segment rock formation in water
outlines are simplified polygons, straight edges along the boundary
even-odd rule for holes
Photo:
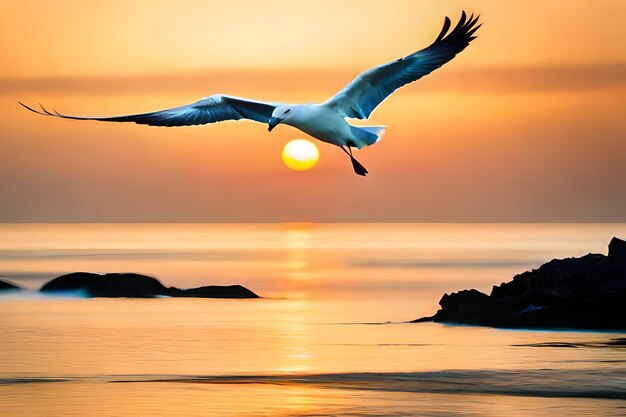
[[[176,297],[221,298],[260,298],[255,293],[240,285],[222,286],[210,286],[188,289],[181,289],[174,287],[166,287],[159,281],[153,277],[132,273],[110,273],[102,275],[84,272],[77,272],[60,276],[45,284],[39,291],[47,293],[62,292],[83,292],[90,297],[116,297],[139,298],[151,298],[163,296]]]
[[[434,316],[421,318],[413,322],[429,321],[509,328],[563,328],[586,329],[626,329],[626,241],[614,237],[610,242],[608,256],[600,254],[589,254],[579,258],[555,259],[534,270],[517,275],[509,282],[493,287],[490,295],[471,289],[444,295],[439,302],[441,308]]]
[[[22,288],[10,282],[0,279],[0,292],[3,291],[19,290],[22,289]]]
[[[240,285],[220,286],[216,286],[205,286],[188,289],[180,289],[173,287],[169,287],[169,295],[176,297],[188,297],[211,298],[258,298],[260,297],[250,290]]]

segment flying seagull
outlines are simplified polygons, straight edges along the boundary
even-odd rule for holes
[[[345,118],[368,119],[374,109],[398,88],[417,80],[445,64],[466,48],[471,40],[475,38],[474,34],[481,25],[477,25],[479,16],[470,15],[469,20],[463,10],[460,20],[450,32],[451,20],[446,17],[441,31],[433,43],[426,48],[399,59],[367,70],[359,75],[341,91],[324,103],[314,104],[292,104],[257,101],[228,95],[216,94],[184,106],[146,113],[108,117],[86,117],[66,115],[54,111],[50,112],[42,106],[40,112],[20,102],[23,107],[38,114],[76,120],[91,120],[111,122],[128,122],[165,127],[199,125],[229,120],[246,119],[267,124],[270,132],[279,124],[290,125],[320,140],[340,147],[350,158],[355,172],[363,177],[369,172],[352,156],[352,147],[360,149],[378,142],[384,133],[385,126],[356,127],[349,124]]]

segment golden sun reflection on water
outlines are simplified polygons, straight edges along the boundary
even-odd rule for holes
[[[307,279],[307,272],[310,266],[309,259],[309,255],[311,248],[311,234],[309,230],[303,229],[297,230],[288,230],[285,235],[286,241],[286,248],[288,252],[288,257],[286,263],[288,277],[293,280],[302,280]]]

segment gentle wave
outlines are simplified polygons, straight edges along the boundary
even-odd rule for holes
[[[61,378],[34,377],[32,378],[0,378],[0,385],[17,385],[21,384],[42,383],[46,383],[67,382],[71,379]]]
[[[240,375],[216,375],[212,376],[190,375],[113,375],[109,376],[57,377],[0,378],[0,385],[30,384],[37,383],[97,382],[104,383],[172,383],[240,385],[255,384],[285,386],[305,386],[334,389],[445,394],[480,394],[514,396],[569,398],[586,398],[626,400],[626,368],[604,369],[564,370],[546,369],[526,371],[498,370],[454,370],[419,372],[296,374]]]
[[[511,346],[520,347],[537,347],[560,348],[599,348],[622,349],[626,349],[626,338],[612,338],[607,341],[587,342],[547,342],[524,344],[517,344]]]
[[[111,381],[116,383],[145,382],[197,383],[208,384],[242,384],[301,385],[339,389],[448,394],[484,394],[518,396],[617,399],[626,400],[626,369],[599,370],[595,369],[579,370],[546,370],[527,371],[452,370],[427,372],[391,373],[341,373],[329,374],[251,375],[193,376],[182,376],[151,378],[122,378]]]

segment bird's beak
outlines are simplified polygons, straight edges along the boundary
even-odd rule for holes
[[[271,132],[277,125],[281,123],[281,119],[275,117],[271,117],[268,123],[268,131],[270,131]]]

